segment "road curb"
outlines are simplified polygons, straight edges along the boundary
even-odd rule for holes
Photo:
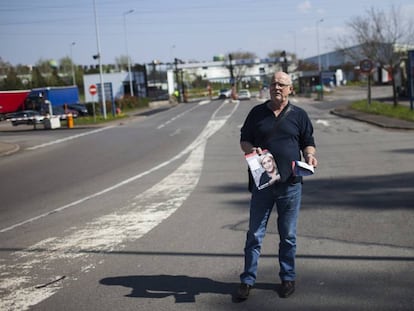
[[[177,105],[168,101],[158,101],[149,103],[148,108],[137,109],[134,113],[130,113],[128,118],[111,121],[115,124],[122,125],[129,122],[133,119],[137,118],[136,112],[140,112],[141,114],[145,112],[158,110],[163,108],[168,109],[166,108],[171,108]],[[14,143],[2,142],[0,140],[0,157],[10,155],[15,153],[20,150],[20,146]],[[89,125],[85,125],[77,126],[77,128],[83,127],[86,128],[93,128],[98,127],[103,125],[101,124],[93,124]],[[108,122],[106,125],[110,123]]]
[[[0,142],[0,156],[5,156],[10,155],[20,150],[20,146],[18,144],[14,144],[8,143]]]
[[[384,128],[392,129],[405,130],[414,130],[414,122],[407,121],[399,119],[379,115],[364,113],[364,112],[353,109],[348,106],[344,106],[333,109],[330,113],[341,117],[348,118],[364,122]]]

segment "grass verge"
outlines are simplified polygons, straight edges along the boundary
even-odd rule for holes
[[[92,116],[88,116],[78,117],[78,118],[74,120],[76,126],[77,125],[81,125],[100,124],[110,122],[115,120],[119,120],[127,118],[129,116],[126,114],[119,114],[115,116],[111,114],[107,114],[107,118],[106,119],[101,115],[96,116],[96,119]]]
[[[399,105],[395,107],[391,104],[389,104],[377,101],[372,101],[370,105],[368,105],[367,100],[361,100],[351,104],[351,108],[360,111],[373,114],[382,115],[390,117],[409,121],[414,122],[414,111],[410,109],[410,107]]]

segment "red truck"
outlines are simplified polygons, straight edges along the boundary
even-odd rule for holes
[[[18,90],[14,91],[0,91],[0,120],[4,120],[7,113],[11,113],[16,112],[16,111],[25,109],[24,107],[26,98],[27,98],[30,92],[30,90]]]

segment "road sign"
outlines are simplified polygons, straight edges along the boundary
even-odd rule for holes
[[[360,68],[361,72],[365,73],[369,73],[371,72],[373,68],[373,64],[371,60],[367,59],[365,59],[360,62]]]
[[[89,88],[89,93],[93,96],[97,93],[97,89],[96,85],[92,84],[94,85],[90,85]]]

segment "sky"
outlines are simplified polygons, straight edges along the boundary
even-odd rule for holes
[[[185,61],[212,61],[214,56],[227,54],[231,52],[252,52],[262,59],[275,50],[285,50],[296,54],[301,58],[317,56],[318,44],[320,53],[334,51],[336,39],[350,32],[346,24],[356,17],[367,16],[367,10],[373,7],[388,12],[393,5],[410,18],[414,18],[414,0],[283,0],[121,0],[0,0],[0,59],[15,65],[20,64],[33,65],[42,60],[59,60],[64,57],[72,57],[74,63],[81,65],[93,65],[98,63],[92,56],[98,53],[98,41],[100,48],[102,64],[114,64],[119,57],[128,55],[133,63],[149,63],[155,60],[166,63],[172,61],[175,57]]]

